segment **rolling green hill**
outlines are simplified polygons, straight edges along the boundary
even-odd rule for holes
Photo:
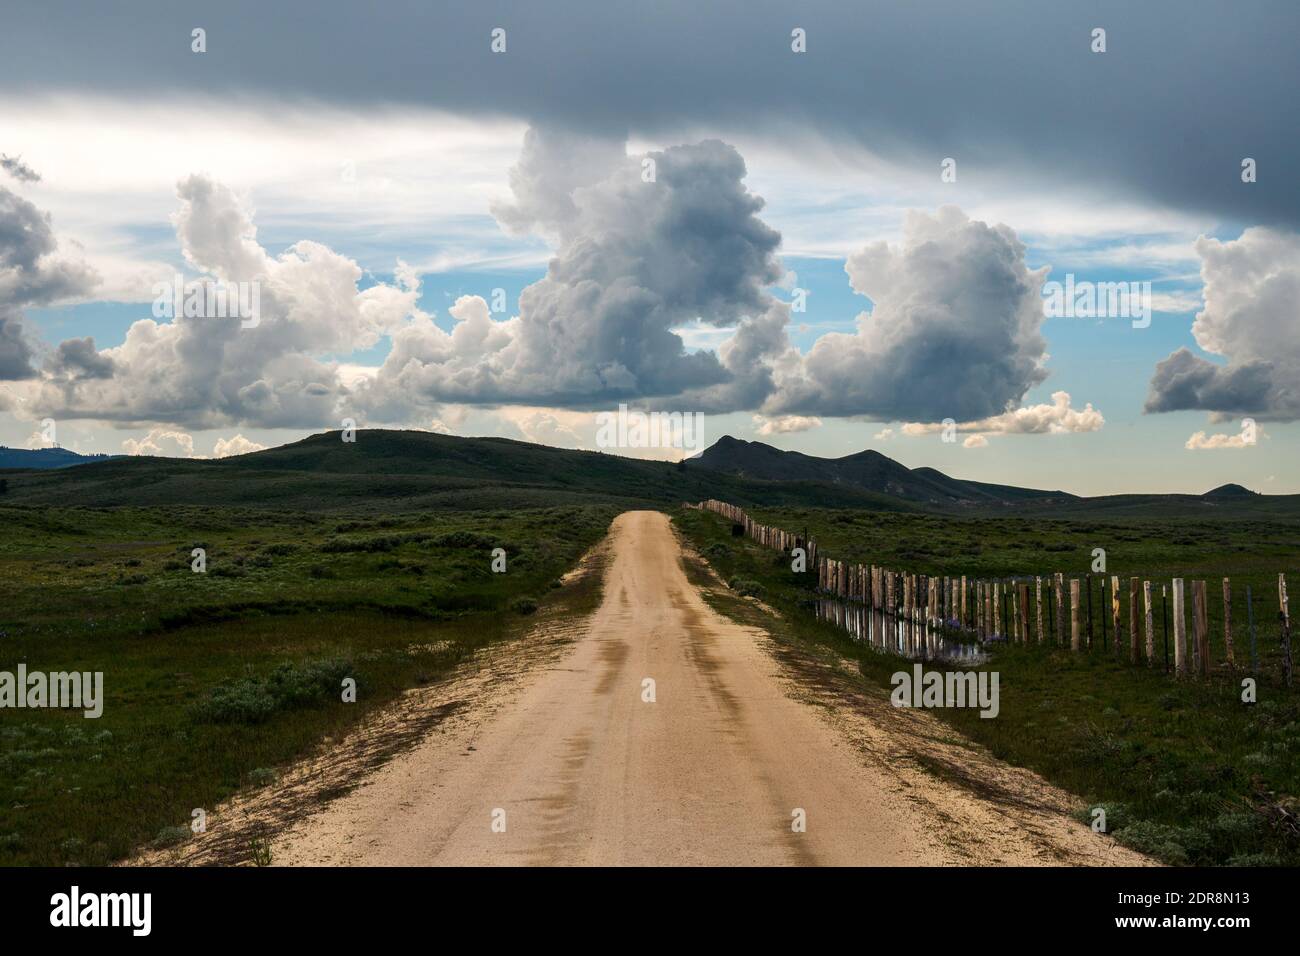
[[[228,506],[312,511],[344,508],[376,511],[521,507],[605,503],[628,507],[662,507],[714,497],[745,504],[857,507],[879,510],[914,510],[913,504],[860,488],[813,481],[773,482],[691,470],[672,463],[639,460],[603,453],[560,449],[499,438],[466,438],[414,431],[371,430],[358,432],[356,442],[344,443],[338,432],[321,433],[295,443],[242,456],[216,460],[127,457],[56,471],[12,471],[4,473],[9,489],[0,502],[15,505],[79,505],[93,507],[173,505]]]
[[[628,458],[615,454],[563,449],[500,438],[468,438],[415,431],[363,430],[354,442],[343,442],[339,432],[321,433],[291,444],[246,455],[218,460],[118,457],[66,468],[0,471],[7,487],[0,504],[102,507],[180,505],[309,511],[356,510],[376,512],[544,507],[574,504],[608,504],[620,507],[667,507],[714,497],[744,506],[826,507],[968,515],[1014,513],[1021,516],[1070,517],[1093,514],[1132,517],[1300,515],[1300,496],[1264,496],[1230,485],[1202,495],[1121,495],[1092,498],[956,479],[930,468],[911,469],[872,450],[838,459],[822,459],[725,437],[697,457],[677,464]]]

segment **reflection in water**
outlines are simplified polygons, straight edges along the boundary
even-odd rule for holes
[[[940,629],[922,620],[908,620],[901,616],[887,615],[879,609],[871,610],[861,604],[847,603],[829,599],[820,599],[814,602],[817,617],[836,624],[851,634],[856,640],[867,643],[875,649],[919,660],[938,660],[976,664],[985,663],[987,655],[979,644],[958,642],[943,634]]]

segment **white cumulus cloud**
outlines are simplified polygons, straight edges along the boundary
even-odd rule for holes
[[[1207,410],[1217,422],[1242,414],[1287,422],[1300,417],[1300,336],[1297,332],[1297,304],[1300,300],[1300,234],[1263,227],[1246,228],[1239,238],[1225,242],[1202,236],[1194,246],[1200,258],[1205,306],[1196,317],[1191,331],[1201,349],[1225,360],[1217,364],[1181,347],[1159,363],[1153,372],[1145,411]]]
[[[765,436],[806,431],[822,426],[822,420],[815,416],[788,415],[772,417],[760,415],[753,415],[753,422],[757,434]]]
[[[1065,390],[1052,393],[1052,402],[1016,408],[998,415],[971,421],[956,423],[957,432],[1009,434],[1061,434],[1100,431],[1105,423],[1104,416],[1089,403],[1082,409],[1073,409],[1070,396]],[[902,432],[912,437],[940,432],[946,427],[941,423],[905,423]]]
[[[267,447],[246,438],[241,434],[237,434],[228,439],[220,438],[216,441],[212,457],[219,458],[231,457],[263,450]]]

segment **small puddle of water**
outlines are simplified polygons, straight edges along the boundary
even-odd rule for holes
[[[918,660],[931,660],[978,665],[988,661],[988,655],[980,644],[959,642],[923,621],[912,621],[886,614],[880,610],[869,610],[864,605],[820,598],[814,602],[817,619],[832,622],[846,631],[855,639],[885,653],[891,653]]]

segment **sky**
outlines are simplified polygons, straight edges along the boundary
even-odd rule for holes
[[[0,445],[211,458],[254,451],[346,424],[490,435],[671,460],[699,447],[604,447],[599,423],[613,411],[702,415],[702,445],[726,434],[830,458],[874,448],[912,467],[931,466],[959,477],[1093,494],[1203,491],[1231,481],[1268,494],[1300,493],[1296,451],[1300,416],[1300,141],[1296,8],[1291,3],[862,3],[475,3],[7,3],[0,20]]]

